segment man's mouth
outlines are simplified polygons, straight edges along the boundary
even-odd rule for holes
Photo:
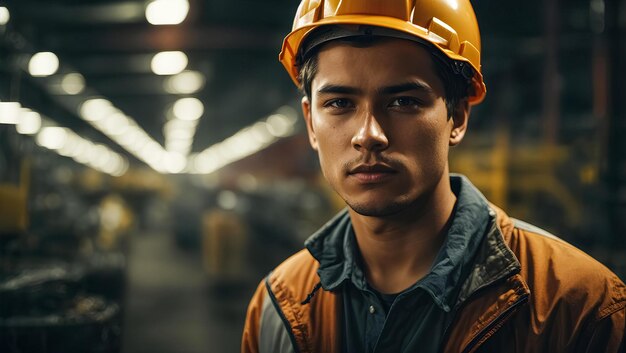
[[[349,170],[348,175],[355,178],[362,183],[375,183],[384,181],[393,175],[397,173],[397,171],[391,167],[385,164],[376,163],[378,164],[361,164]]]

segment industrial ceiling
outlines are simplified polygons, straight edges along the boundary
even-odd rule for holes
[[[282,39],[290,28],[297,1],[275,0],[256,1],[164,0],[153,1],[135,0],[19,0],[0,3],[10,11],[10,19],[5,26],[1,26],[0,79],[0,101],[16,101],[91,141],[105,145],[126,158],[132,166],[148,162],[136,150],[130,149],[84,114],[85,103],[97,98],[96,110],[104,110],[100,103],[105,102],[146,132],[148,136],[165,150],[176,149],[176,144],[166,140],[166,122],[176,118],[175,103],[182,98],[196,98],[203,104],[198,108],[191,104],[191,115],[198,115],[191,145],[179,149],[180,154],[188,157],[203,151],[270,117],[278,111],[285,113],[285,106],[298,107],[298,93],[277,59]],[[157,2],[170,4],[170,11],[177,11],[180,3],[188,3],[188,11],[180,24],[153,25],[149,23],[147,9]],[[188,64],[182,66],[182,74],[155,74],[154,60],[156,53],[182,51]],[[29,63],[36,52],[52,52],[58,58],[59,66],[55,73],[45,77],[29,74]],[[189,164],[183,169],[179,165],[172,168],[160,168],[162,172],[190,171]],[[295,110],[288,110],[290,121],[295,120]],[[274,136],[289,135],[295,127]]]

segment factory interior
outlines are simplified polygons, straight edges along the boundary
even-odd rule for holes
[[[259,282],[285,258],[303,248],[303,241],[345,206],[321,175],[317,154],[310,147],[300,106],[301,95],[277,59],[284,36],[289,33],[299,0],[0,0],[0,352],[161,353],[238,352],[248,302]],[[582,249],[626,280],[626,108],[626,3],[622,0],[531,0],[523,2],[472,0],[482,34],[482,66],[488,93],[483,103],[473,107],[465,141],[450,151],[450,171],[467,175],[483,194],[513,217],[533,223]]]

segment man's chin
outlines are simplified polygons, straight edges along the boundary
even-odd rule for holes
[[[360,215],[364,216],[373,217],[380,217],[380,218],[392,216],[399,213],[407,207],[407,205],[400,203],[393,203],[385,205],[373,205],[358,203],[349,203],[348,201],[348,206],[355,212]]]

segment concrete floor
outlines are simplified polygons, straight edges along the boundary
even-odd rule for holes
[[[144,352],[157,353],[225,353],[238,352],[240,347],[240,339],[247,303],[251,295],[254,285],[224,286],[217,288],[211,285],[207,276],[202,269],[202,261],[198,252],[192,253],[186,252],[176,247],[171,234],[161,233],[140,234],[132,240],[128,266],[128,277],[122,353],[140,353]]]

